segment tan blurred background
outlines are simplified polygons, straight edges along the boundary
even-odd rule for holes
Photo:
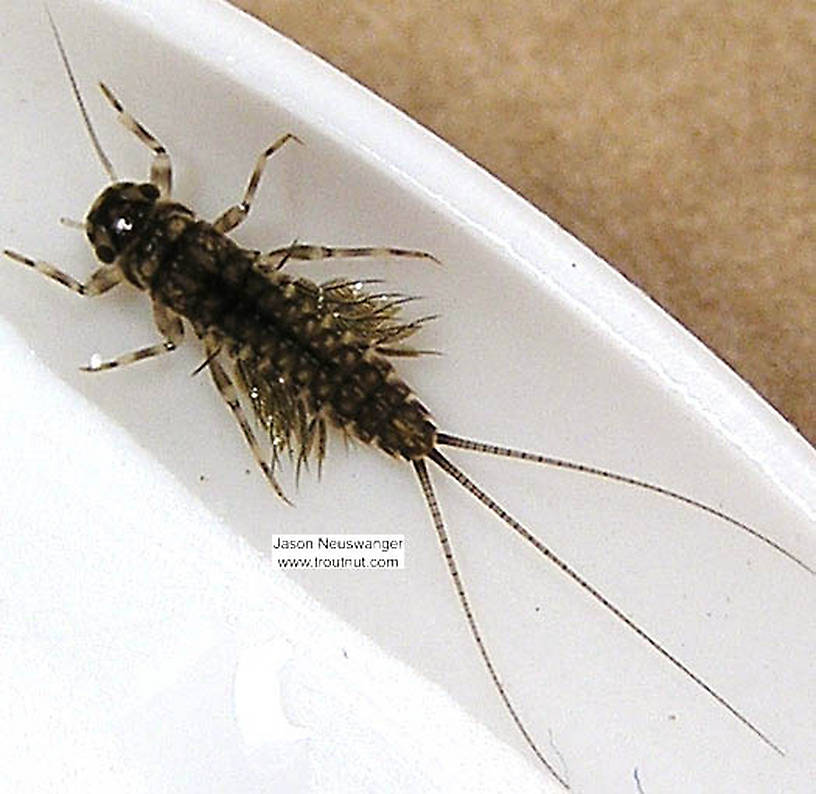
[[[699,0],[595,2],[523,0],[441,2],[432,0],[234,0],[237,4],[345,71],[470,156],[563,225],[641,287],[731,365],[811,440],[816,440],[816,274],[815,249],[816,7],[811,0],[722,2]]]

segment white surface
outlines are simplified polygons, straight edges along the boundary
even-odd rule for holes
[[[12,409],[2,414],[2,435],[15,455],[4,460],[0,483],[2,556],[3,652],[0,658],[0,702],[5,727],[0,742],[3,791],[269,791],[306,792],[449,791],[466,782],[469,790],[493,792],[510,776],[517,791],[535,790],[535,773],[419,678],[382,657],[361,638],[321,612],[301,590],[270,570],[267,561],[227,530],[138,445],[25,353],[25,345],[2,323],[0,343],[16,377],[0,381],[0,400]],[[427,729],[428,715],[449,737]],[[427,760],[427,769],[408,763],[415,755]]]
[[[464,627],[411,471],[370,450],[332,446],[321,484],[304,477],[294,511],[275,502],[207,379],[187,376],[201,360],[194,344],[164,360],[95,376],[76,371],[94,353],[112,355],[155,339],[144,297],[121,290],[91,303],[5,261],[0,272],[0,315],[9,326],[1,342],[3,552],[0,573],[5,647],[0,706],[9,726],[0,745],[23,789],[97,790],[242,791],[276,783],[282,791],[541,791],[548,783],[503,713]],[[578,459],[662,483],[733,512],[814,563],[814,452],[738,379],[586,249],[449,148],[294,46],[224,5],[135,2],[53,4],[54,11],[101,137],[120,174],[143,178],[147,154],[113,119],[92,85],[103,78],[174,155],[177,196],[210,218],[239,197],[258,151],[286,129],[307,145],[285,148],[269,166],[253,215],[234,237],[252,247],[278,247],[292,241],[419,246],[441,257],[444,268],[400,261],[300,267],[318,279],[337,274],[387,276],[396,289],[429,297],[420,310],[441,313],[420,341],[446,354],[401,367],[445,430]],[[643,493],[528,466],[456,455],[455,459],[560,553],[787,749],[781,759],[438,475],[435,479],[466,580],[499,669],[542,748],[556,747],[575,791],[633,792],[635,767],[645,791],[807,792],[814,776],[816,609],[813,578],[714,520]],[[3,3],[2,140],[0,242],[85,276],[92,264],[81,235],[56,225],[59,215],[81,217],[103,181],[72,102],[43,12],[37,6]],[[271,532],[307,530],[405,533],[409,542],[405,572],[300,577],[311,595],[376,642],[385,655],[323,613],[242,542],[263,549]],[[293,648],[281,675],[282,708],[296,729],[275,718],[274,687],[251,673],[267,658],[270,679]],[[474,719],[469,722],[418,676],[439,683]],[[253,688],[271,714],[266,726],[251,707]]]

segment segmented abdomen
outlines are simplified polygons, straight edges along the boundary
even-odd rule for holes
[[[409,459],[423,458],[435,446],[436,428],[427,411],[377,347],[405,335],[386,303],[332,283],[322,286],[278,271],[261,272],[257,266],[259,254],[243,248],[176,205],[166,205],[164,217],[158,212],[154,230],[149,231],[121,263],[128,277],[150,291],[153,298],[187,319],[200,337],[214,342],[236,362],[237,377],[251,398],[261,421],[271,427],[274,411],[305,412],[308,422],[322,417],[367,443],[375,444],[389,454]]]

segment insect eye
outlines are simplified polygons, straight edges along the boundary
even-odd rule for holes
[[[113,262],[116,256],[114,250],[110,247],[106,245],[100,245],[95,250],[95,254],[98,259],[105,264],[109,264]]]
[[[157,187],[151,183],[144,183],[139,186],[140,191],[144,197],[151,200],[156,200],[159,196],[159,191]]]

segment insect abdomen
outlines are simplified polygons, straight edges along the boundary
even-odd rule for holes
[[[436,428],[428,413],[385,356],[377,352],[370,335],[359,333],[336,310],[336,302],[322,299],[322,288],[314,282],[279,272],[262,272],[255,266],[260,254],[240,247],[205,222],[185,213],[179,205],[158,205],[155,230],[151,230],[128,258],[155,300],[188,319],[200,337],[209,339],[269,386],[299,401],[311,417],[321,416],[365,442],[378,445],[386,453],[408,459],[424,458],[435,444]]]

